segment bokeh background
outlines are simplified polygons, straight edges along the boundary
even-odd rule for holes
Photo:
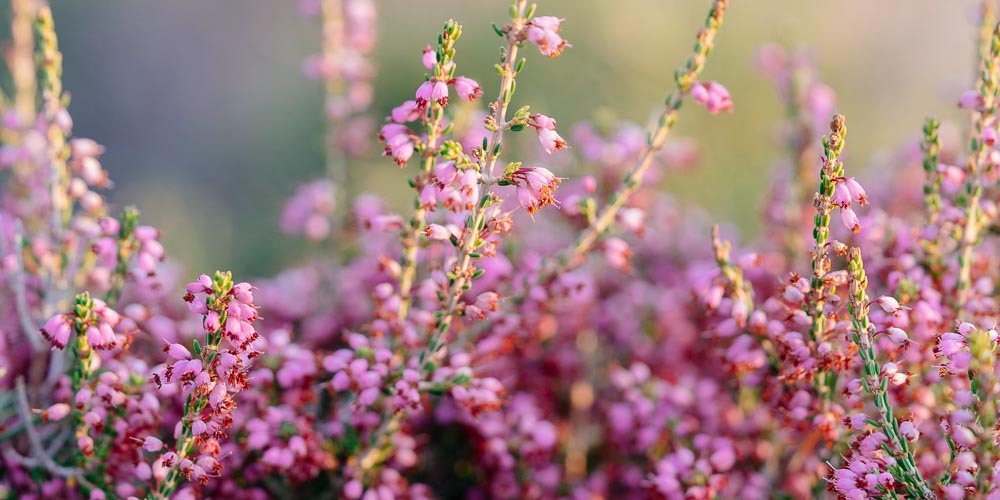
[[[301,241],[280,236],[276,225],[281,204],[298,183],[322,175],[324,130],[321,87],[302,78],[302,59],[320,48],[319,20],[300,17],[294,1],[202,0],[53,0],[53,7],[65,60],[65,78],[77,135],[94,138],[109,148],[103,162],[117,184],[111,199],[118,205],[137,204],[145,221],[163,229],[168,252],[190,270],[231,269],[243,276],[267,276],[310,252]],[[669,175],[663,188],[723,221],[733,221],[748,237],[758,230],[758,215],[770,167],[783,153],[772,141],[774,126],[784,112],[767,79],[754,69],[754,53],[765,41],[813,47],[823,79],[839,93],[838,110],[849,117],[848,159],[854,173],[882,154],[915,137],[926,114],[962,122],[954,103],[973,77],[975,1],[907,0],[864,1],[734,0],[704,77],[727,84],[736,104],[736,113],[711,117],[693,106],[683,111],[677,133],[700,141],[702,164],[694,171]],[[566,17],[563,35],[574,44],[557,60],[545,60],[532,49],[516,100],[559,119],[560,130],[604,112],[645,124],[671,84],[673,69],[682,62],[707,11],[708,0],[540,0],[538,14]],[[424,74],[418,55],[450,16],[465,26],[458,57],[461,72],[482,82],[486,96],[496,95],[494,65],[498,43],[489,23],[505,19],[507,0],[380,0],[380,44],[374,56],[378,71],[374,112],[378,117],[412,94]],[[396,197],[405,178],[390,160],[377,158],[354,166],[353,177],[363,179],[365,189]]]

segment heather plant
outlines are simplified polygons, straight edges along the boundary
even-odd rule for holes
[[[846,121],[808,52],[769,44],[759,51],[758,64],[786,108],[778,143],[787,156],[775,169],[760,240],[736,245],[707,216],[654,190],[656,183],[691,167],[698,155],[692,140],[670,136],[683,113],[735,112],[734,96],[704,74],[730,2],[715,0],[650,127],[605,118],[566,127],[517,93],[519,75],[547,59],[573,54],[558,16],[524,0],[512,0],[508,20],[493,26],[501,52],[492,68],[462,54],[463,25],[451,19],[390,76],[411,83],[414,97],[394,106],[378,127],[371,111],[376,12],[373,0],[301,1],[300,11],[322,24],[322,53],[307,58],[303,73],[323,84],[327,159],[323,176],[300,186],[281,210],[280,231],[326,245],[315,259],[249,284],[224,271],[202,275],[181,289],[183,270],[166,260],[158,229],[141,225],[137,208],[111,209],[101,193],[113,186],[101,164],[102,145],[73,135],[54,22],[47,6],[26,0],[11,0],[10,86],[0,101],[0,255],[0,493],[17,498],[288,498],[312,495],[339,498],[999,498],[996,332],[997,105],[1000,35],[991,2],[982,2],[976,83],[956,101],[971,114],[967,144],[949,143],[937,118],[926,119],[919,138],[862,184],[849,153]],[[376,194],[354,193],[355,161],[380,150],[407,190],[408,210],[396,214]],[[530,134],[537,150],[517,147],[516,134]]]

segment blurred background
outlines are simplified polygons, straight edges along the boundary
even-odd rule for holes
[[[324,135],[323,100],[321,86],[302,77],[302,60],[320,48],[319,19],[300,17],[294,1],[198,0],[52,1],[65,62],[65,86],[71,93],[75,135],[93,138],[109,148],[102,161],[117,185],[110,198],[118,205],[137,204],[145,222],[162,228],[168,252],[190,270],[231,269],[241,276],[268,276],[308,253],[303,241],[281,236],[276,225],[282,203],[300,182],[322,176]],[[916,137],[927,114],[965,123],[954,104],[973,78],[975,2],[927,0],[808,2],[800,0],[734,0],[704,77],[724,83],[732,93],[737,111],[712,117],[690,105],[682,112],[677,134],[695,138],[701,146],[701,166],[690,172],[668,174],[663,188],[744,230],[748,237],[758,230],[759,209],[771,166],[784,153],[771,139],[784,111],[769,82],[754,66],[754,53],[765,41],[813,47],[823,79],[838,93],[838,110],[849,117],[848,168],[858,174],[870,160]],[[557,118],[565,136],[573,123],[604,112],[645,125],[672,84],[673,69],[682,63],[707,12],[708,0],[541,0],[537,13],[565,17],[563,36],[574,45],[556,60],[546,60],[531,47],[515,101]],[[495,62],[499,43],[489,23],[506,19],[508,0],[380,0],[379,9],[380,42],[374,56],[379,73],[373,114],[379,118],[411,95],[422,79],[421,48],[435,39],[443,21],[451,17],[465,25],[458,53],[459,72],[480,81],[488,98],[496,94]],[[400,193],[405,177],[390,160],[373,156],[371,161],[354,165],[353,178],[363,179],[365,189],[390,196]]]

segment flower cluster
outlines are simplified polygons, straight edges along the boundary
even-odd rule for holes
[[[188,284],[185,299],[190,311],[203,316],[204,345],[195,338],[192,351],[180,343],[168,343],[163,349],[171,360],[153,373],[152,380],[166,396],[177,396],[184,401],[182,416],[175,428],[176,444],[166,452],[154,435],[143,441],[145,451],[154,453],[156,458],[149,467],[150,473],[139,477],[151,482],[150,490],[155,498],[169,498],[179,484],[182,476],[192,482],[205,484],[222,470],[220,440],[225,439],[236,409],[235,395],[250,386],[248,373],[254,359],[259,356],[260,337],[253,325],[259,315],[253,303],[252,286],[245,282],[234,284],[230,273],[216,272],[214,276],[203,275],[195,282]]]
[[[973,117],[966,150],[928,118],[921,141],[888,156],[861,183],[845,166],[848,124],[806,53],[768,45],[758,53],[758,64],[777,89],[787,116],[775,133],[785,150],[764,208],[764,229],[756,242],[731,243],[708,216],[650,188],[698,160],[692,141],[670,139],[685,101],[695,101],[713,115],[734,109],[727,87],[702,76],[729,2],[716,0],[650,128],[606,118],[569,127],[572,150],[557,130],[557,120],[515,102],[526,46],[554,58],[571,46],[561,37],[562,18],[538,15],[526,0],[512,0],[511,19],[494,30],[502,42],[495,99],[488,100],[478,82],[457,72],[461,25],[450,20],[420,58],[426,73],[411,98],[391,109],[378,135],[383,152],[409,177],[411,210],[396,214],[374,194],[351,197],[344,153],[363,152],[368,141],[330,141],[327,178],[302,186],[282,212],[282,231],[316,240],[334,237],[346,250],[283,271],[252,286],[220,272],[186,285],[185,308],[170,298],[180,286],[153,227],[141,226],[134,208],[113,217],[99,191],[111,186],[96,142],[71,137],[72,127],[62,94],[58,52],[48,8],[13,1],[10,59],[15,92],[1,123],[0,165],[6,175],[0,212],[0,385],[0,443],[0,494],[32,497],[263,498],[285,497],[404,498],[1000,498],[997,300],[997,99],[1000,84],[1000,31],[986,8],[977,83],[958,102]],[[373,2],[360,0],[310,0],[300,6],[324,21],[324,52],[307,63],[308,73],[323,80],[331,135],[363,138],[372,77]],[[511,135],[527,130],[542,146],[519,152]],[[468,74],[490,70],[468,62]]]

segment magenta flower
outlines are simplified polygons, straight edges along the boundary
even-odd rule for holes
[[[866,192],[862,186],[852,177],[843,179],[843,184],[845,185],[852,200],[863,206],[868,205]]]
[[[733,104],[729,92],[724,86],[717,82],[712,81],[705,83],[698,82],[693,85],[690,92],[693,99],[697,102],[704,105],[710,114],[716,114],[723,111],[732,112],[733,108]]]
[[[536,45],[541,53],[548,57],[558,57],[564,49],[571,46],[559,35],[561,28],[561,23],[564,19],[551,16],[538,16],[529,21],[527,25],[527,37],[530,42]]]
[[[429,46],[426,46],[422,52],[422,63],[427,70],[432,70],[437,63],[437,55],[436,50]]]
[[[848,208],[851,206],[853,198],[845,182],[836,182],[834,188],[834,193],[831,199],[832,203],[837,206],[843,208]]]
[[[392,109],[391,116],[392,121],[400,124],[410,122],[418,119],[421,115],[420,108],[414,100],[408,100]]]
[[[482,95],[482,90],[476,81],[466,77],[461,76],[452,80],[451,82],[460,98],[469,101],[474,100]]]
[[[541,128],[537,130],[540,143],[545,151],[550,154],[555,151],[566,149],[568,146],[566,142],[555,130]]]
[[[974,90],[967,90],[961,95],[958,103],[959,107],[969,109],[982,110],[984,105],[985,105],[982,97],[978,91]]]
[[[541,167],[521,167],[511,174],[508,181],[516,187],[517,200],[522,207],[527,209],[528,213],[532,215],[545,206],[557,203],[554,197],[554,192],[561,180],[550,171]]]
[[[63,349],[66,345],[72,332],[72,323],[70,317],[65,314],[59,314],[49,319],[41,330],[42,335],[58,349]]]
[[[446,106],[449,98],[449,92],[447,82],[440,80],[434,80],[433,86],[431,92],[431,99],[435,101],[442,106]]]
[[[445,240],[450,239],[452,235],[451,231],[446,227],[439,224],[432,224],[434,223],[428,225],[425,229],[425,234],[429,239],[436,240]]]
[[[419,86],[415,94],[415,102],[417,106],[423,108],[433,99],[432,94],[434,86],[434,80],[427,80]]]
[[[67,416],[70,412],[71,408],[68,404],[62,403],[57,403],[42,411],[41,415],[43,422],[56,422],[61,420]]]
[[[840,209],[841,219],[844,226],[856,234],[860,232],[862,228],[858,217],[854,211],[849,207],[844,207]]]
[[[556,131],[556,120],[545,115],[539,114],[529,116],[529,126],[534,127],[537,131],[539,140],[544,150],[550,154],[555,151],[564,149],[568,147],[566,142]]]
[[[1000,137],[996,128],[993,124],[989,124],[983,128],[981,135],[981,140],[986,146],[991,147],[997,143],[998,137]]]
[[[383,126],[378,139],[385,141],[384,156],[392,156],[398,165],[404,166],[413,154],[415,149],[414,136],[412,131],[405,125],[390,123]]]

